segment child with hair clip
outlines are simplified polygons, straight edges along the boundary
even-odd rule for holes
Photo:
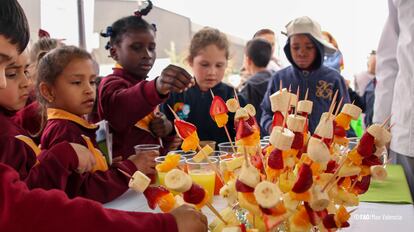
[[[0,89],[0,129],[0,161],[9,165],[19,172],[21,179],[25,181],[30,188],[41,187],[47,189],[57,188],[63,189],[69,172],[77,170],[81,172],[89,170],[93,163],[94,159],[88,150],[83,146],[71,144],[67,142],[60,143],[46,151],[41,151],[25,131],[12,120],[16,112],[24,107],[28,98],[32,83],[28,76],[28,65],[27,52],[25,52],[13,63],[7,66],[5,70],[6,84],[5,88]],[[54,178],[49,177],[59,176],[60,179]]]
[[[110,37],[107,47],[111,56],[117,63],[112,74],[103,79],[99,87],[99,96],[98,111],[100,118],[108,121],[113,137],[113,156],[126,158],[134,153],[134,146],[138,144],[150,144],[159,143],[159,137],[165,142],[165,149],[161,151],[161,155],[168,149],[175,149],[179,144],[171,144],[174,140],[172,124],[161,112],[154,113],[157,107],[168,98],[170,92],[183,92],[194,84],[192,77],[183,69],[174,65],[170,65],[162,71],[160,76],[150,82],[145,80],[154,63],[156,56],[155,34],[156,30],[155,25],[149,23],[141,17],[145,15],[152,9],[152,3],[148,0],[149,4],[145,9],[135,12],[135,15],[121,18],[108,27],[106,33],[100,33],[106,37]]]
[[[40,136],[39,132],[41,129],[41,118],[40,111],[41,113],[41,108],[36,98],[36,94],[34,88],[30,89],[30,94],[25,107],[17,112],[13,118],[13,121],[26,131],[36,143],[40,143]],[[35,83],[37,78],[37,67],[40,60],[46,53],[53,49],[64,45],[60,40],[47,37],[42,37],[30,47],[29,56],[29,62],[28,73],[33,83]]]
[[[113,231],[123,232],[136,231],[157,231],[183,232],[187,231],[198,232],[207,232],[207,218],[200,212],[190,206],[184,205],[164,214],[156,213],[128,212],[104,208],[99,203],[81,198],[68,199],[65,193],[57,190],[47,191],[40,189],[29,190],[16,171],[0,161],[0,219],[0,227],[2,231],[37,231],[50,232],[55,231],[68,232],[77,231],[81,232],[92,231],[108,232]],[[26,18],[22,9],[16,0],[2,0],[0,7],[0,90],[6,89],[8,85],[15,85],[12,80],[5,76],[5,67],[14,66],[17,57],[25,48],[29,39],[29,30]],[[7,154],[18,157],[20,153],[15,153],[11,150],[1,150],[1,158]],[[7,120],[0,114],[2,130],[0,136],[5,128],[4,124]],[[41,155],[45,157],[53,153],[48,151]],[[4,100],[4,96],[0,94],[0,100]],[[23,76],[19,70],[19,77]],[[15,86],[8,90],[16,89]],[[59,165],[58,161],[53,163]]]
[[[191,41],[189,53],[187,60],[193,71],[196,85],[185,92],[172,94],[166,103],[162,105],[162,109],[170,120],[174,120],[174,117],[168,108],[167,104],[172,108],[180,118],[196,125],[200,140],[212,140],[218,143],[228,141],[224,128],[219,128],[209,115],[209,112],[212,101],[212,97],[210,90],[216,95],[224,99],[224,101],[234,97],[234,89],[228,85],[222,82],[228,62],[230,54],[229,49],[229,43],[225,34],[214,28],[205,27],[196,33],[193,37]],[[234,120],[234,116],[229,116],[229,121],[227,125],[231,137],[235,138]],[[246,102],[239,96],[240,104],[243,106]]]
[[[79,48],[72,46],[66,46],[52,50],[41,59],[38,68],[38,78],[36,88],[39,94],[39,101],[43,107],[43,113],[47,118],[41,138],[41,149],[48,149],[63,141],[81,144],[87,147],[95,157],[96,163],[93,167],[91,172],[80,173],[72,172],[68,178],[65,190],[69,197],[81,196],[105,203],[114,199],[123,193],[128,189],[128,183],[129,179],[117,169],[121,169],[131,174],[138,170],[148,175],[155,174],[151,167],[155,166],[155,158],[158,154],[154,152],[147,152],[143,154],[130,156],[127,160],[115,163],[109,168],[103,154],[99,151],[95,138],[97,126],[88,122],[84,117],[92,111],[96,95],[95,80],[97,76],[94,61],[89,53]],[[53,177],[60,179],[59,175]]]

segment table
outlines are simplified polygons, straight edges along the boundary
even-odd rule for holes
[[[342,231],[356,231],[360,232],[367,231],[379,232],[384,231],[414,231],[414,206],[411,204],[396,204],[374,203],[361,202],[354,213],[352,213],[350,221],[351,227]],[[129,190],[118,198],[111,202],[104,204],[104,207],[128,211],[153,212],[160,212],[159,209],[151,210],[148,206],[145,198],[143,194],[139,194],[131,190]],[[219,212],[226,207],[226,202],[221,197],[215,196],[213,204]],[[209,223],[215,218],[214,214],[206,207],[202,209],[203,213],[207,216]]]

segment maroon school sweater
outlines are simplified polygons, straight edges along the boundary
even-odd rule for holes
[[[27,105],[22,109],[17,112],[13,117],[12,120],[16,123],[30,135],[34,135],[38,133],[39,133],[41,126],[41,107],[38,101],[33,101],[33,102]],[[39,138],[36,138],[38,143],[39,142]]]
[[[64,189],[70,198],[77,196],[81,196],[90,199],[105,203],[111,201],[125,192],[128,188],[129,178],[117,170],[119,168],[132,175],[137,169],[133,162],[129,160],[125,160],[114,164],[105,171],[88,172],[81,174],[74,172],[72,172],[68,179],[66,188]],[[96,126],[77,116],[62,110],[53,109],[54,113],[54,116],[48,114],[49,117],[41,137],[41,145],[42,149],[48,149],[61,142],[65,141],[73,143],[77,143],[82,145],[87,146],[86,142],[81,135],[89,137],[95,148],[98,149],[98,148],[95,138]],[[47,111],[50,113],[51,109]],[[49,119],[53,117],[55,119]]]
[[[65,232],[72,232],[76,231],[83,232],[99,231],[100,232],[129,232],[133,231],[142,232],[162,232],[167,231],[174,232],[178,232],[177,226],[174,217],[170,214],[158,214],[134,212],[127,212],[108,209],[104,209],[99,203],[88,200],[82,198],[68,199],[64,192],[57,190],[52,190],[48,191],[41,189],[29,190],[25,184],[19,180],[18,174],[6,165],[0,163],[0,225],[1,231],[35,231],[52,232],[56,231]]]
[[[29,188],[42,187],[40,188],[50,189],[55,188],[64,189],[68,177],[78,166],[78,159],[74,150],[67,142],[60,143],[48,150],[44,150],[37,155],[34,149],[26,143],[15,137],[22,135],[27,136],[26,132],[11,120],[14,115],[14,113],[0,107],[0,162],[4,163],[14,168],[20,175],[21,179],[25,181]]]
[[[113,153],[114,157],[119,156],[126,158],[135,153],[134,146],[140,144],[159,144],[158,138],[155,137],[148,132],[135,126],[137,122],[155,110],[156,106],[165,101],[169,96],[160,96],[156,90],[155,81],[147,81],[132,75],[121,68],[114,68],[113,74],[109,75],[101,81],[99,88],[98,113],[100,118],[108,121],[113,137]],[[172,137],[163,138],[165,147],[171,141]],[[165,152],[162,149],[161,154]]]

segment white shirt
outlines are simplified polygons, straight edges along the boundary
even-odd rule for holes
[[[390,149],[401,154],[414,157],[414,101],[413,103],[414,91],[414,0],[388,0],[389,10],[389,15],[383,30],[377,52],[377,70],[376,68],[377,84],[375,94],[374,114],[373,121],[377,123],[381,123],[392,113],[391,124],[396,124],[391,128],[392,138]]]

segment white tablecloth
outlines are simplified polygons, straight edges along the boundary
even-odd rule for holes
[[[414,206],[410,204],[394,204],[372,203],[361,202],[356,211],[352,213],[350,222],[351,227],[342,231],[351,231],[366,232],[370,231],[375,232],[389,231],[398,232],[410,232],[414,231]],[[127,192],[115,200],[103,205],[107,208],[111,208],[127,211],[154,212],[160,212],[158,209],[154,210],[149,209],[145,197],[141,194],[128,190]],[[225,201],[219,197],[215,197],[213,204],[218,211],[220,211],[226,207]],[[208,218],[209,222],[211,222],[215,216],[208,208],[203,208],[202,211]]]

